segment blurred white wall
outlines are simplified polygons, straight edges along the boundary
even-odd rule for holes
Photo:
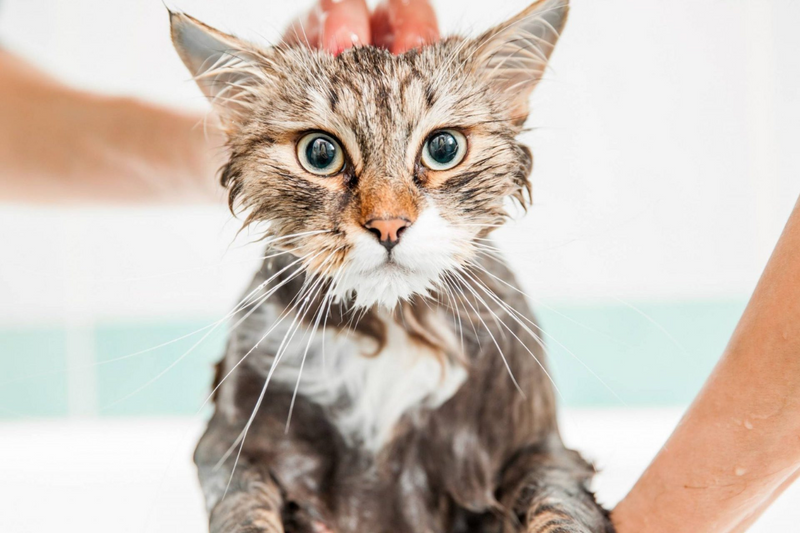
[[[571,17],[546,81],[537,89],[527,138],[535,154],[534,188],[536,205],[529,216],[502,232],[501,242],[533,296],[553,300],[743,297],[751,290],[800,190],[800,133],[800,31],[800,3],[789,0],[574,1]],[[97,320],[218,316],[231,304],[253,268],[259,247],[245,247],[246,237],[233,241],[238,226],[222,207],[140,209],[36,209],[0,206],[0,325],[92,322]],[[202,111],[206,105],[169,44],[167,14],[160,0],[3,0],[0,4],[0,41],[72,84],[94,90],[132,95]],[[222,29],[257,39],[276,40],[281,28],[309,2],[174,0],[168,3]],[[523,8],[525,1],[436,0],[444,31],[479,31]]]

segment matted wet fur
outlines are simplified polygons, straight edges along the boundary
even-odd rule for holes
[[[473,40],[455,37],[397,56],[373,47],[356,47],[336,56],[302,46],[259,47],[219,32],[183,14],[171,14],[173,39],[180,55],[222,117],[231,155],[221,174],[233,209],[246,213],[245,224],[264,229],[266,261],[243,299],[232,312],[229,343],[215,380],[216,409],[195,455],[214,533],[340,533],[471,532],[592,533],[613,531],[608,516],[587,488],[594,471],[576,452],[565,449],[557,430],[554,396],[539,329],[515,280],[487,236],[505,221],[508,201],[528,205],[531,152],[516,140],[528,113],[528,97],[540,78],[567,17],[566,0],[540,0],[512,19]]]

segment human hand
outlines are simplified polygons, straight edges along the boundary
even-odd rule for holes
[[[219,202],[223,198],[214,176],[221,163],[222,135],[211,125],[203,129],[203,117],[131,98],[105,95],[74,89],[38,70],[21,58],[0,49],[0,202],[17,202],[37,204],[114,203],[134,204]]]
[[[295,20],[289,27],[284,35],[284,41],[294,44],[301,43],[337,54],[349,48],[359,45],[373,45],[388,49],[395,54],[400,54],[412,49],[438,40],[440,35],[435,13],[429,0],[385,0],[371,13],[364,0],[318,0],[314,7],[306,14]]]

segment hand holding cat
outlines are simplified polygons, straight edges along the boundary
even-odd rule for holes
[[[310,11],[293,22],[283,36],[286,41],[292,43],[307,43],[312,47],[324,49],[337,54],[356,45],[373,45],[388,49],[395,54],[400,54],[409,50],[439,40],[439,31],[436,16],[429,0],[385,0],[371,14],[365,0],[320,0]]]

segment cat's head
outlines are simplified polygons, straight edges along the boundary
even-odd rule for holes
[[[357,47],[336,55],[302,46],[263,47],[226,35],[182,14],[171,14],[173,42],[201,88],[218,109],[227,132],[230,159],[222,171],[222,184],[228,188],[232,206],[247,212],[246,223],[268,222],[268,235],[275,245],[292,251],[312,273],[330,278],[339,297],[356,297],[355,304],[366,307],[378,304],[392,307],[402,300],[437,288],[449,274],[462,268],[481,251],[480,239],[504,222],[509,197],[525,205],[529,197],[530,151],[516,140],[528,113],[528,96],[541,78],[568,13],[567,0],[540,0],[512,19],[473,39],[452,38],[397,56],[373,47]]]

